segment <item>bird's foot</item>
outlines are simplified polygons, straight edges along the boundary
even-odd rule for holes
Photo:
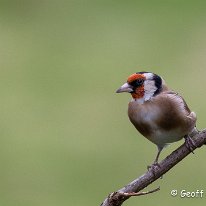
[[[152,172],[153,176],[156,176],[155,172],[157,168],[160,168],[160,166],[158,162],[155,162],[151,165],[147,166],[147,170]],[[162,178],[162,177],[161,176],[161,178]]]
[[[185,135],[184,137],[185,139],[185,143],[187,148],[194,154],[194,151],[197,147],[194,141],[189,135]]]

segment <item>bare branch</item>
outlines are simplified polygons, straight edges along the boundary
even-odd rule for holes
[[[101,205],[102,206],[121,206],[125,200],[126,200],[132,196],[137,196],[147,194],[158,191],[160,189],[158,188],[156,189],[151,191],[145,192],[139,192],[143,189],[159,178],[173,167],[188,155],[192,152],[187,146],[185,142],[184,144],[174,151],[158,164],[161,167],[156,167],[154,168],[155,176],[151,170],[147,171],[146,173],[134,180],[130,183],[116,192],[111,193],[104,201]],[[192,138],[194,143],[196,146],[198,148],[206,144],[206,129],[197,134]],[[197,148],[193,148],[194,150]]]
[[[149,191],[143,192],[138,192],[134,193],[136,192],[128,193],[119,193],[119,194],[124,196],[127,197],[138,196],[145,195],[156,192],[160,190],[160,187],[157,188]]]

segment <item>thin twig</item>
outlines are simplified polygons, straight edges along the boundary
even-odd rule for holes
[[[160,190],[160,187],[157,188],[149,191],[143,192],[138,192],[134,193],[136,192],[128,193],[119,193],[122,195],[126,197],[138,196],[145,195],[156,192]]]
[[[184,144],[174,151],[163,160],[159,163],[159,167],[155,167],[153,171],[150,170],[127,185],[116,192],[110,194],[104,201],[101,205],[102,206],[121,206],[125,200],[126,200],[132,196],[138,196],[140,195],[134,195],[140,193],[141,196],[145,193],[143,191],[141,195],[140,191],[149,185],[153,182],[161,177],[166,173],[173,167],[181,161],[188,155],[192,152],[184,142]],[[206,129],[196,134],[193,138],[194,144],[195,144],[197,148],[194,148],[194,150],[206,144]],[[121,193],[125,194],[135,194],[133,195],[121,195]]]

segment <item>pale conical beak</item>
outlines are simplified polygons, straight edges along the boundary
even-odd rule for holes
[[[132,86],[127,83],[123,84],[116,92],[117,93],[126,92],[130,92],[128,93],[133,92]]]

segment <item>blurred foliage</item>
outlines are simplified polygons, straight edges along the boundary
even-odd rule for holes
[[[0,205],[9,206],[44,206],[69,205],[73,206],[88,205],[99,205],[109,193],[121,187],[144,172],[147,165],[151,163],[156,153],[156,146],[144,139],[133,127],[128,120],[126,112],[130,95],[116,95],[115,91],[126,79],[128,75],[137,71],[146,70],[160,74],[167,82],[169,86],[183,95],[190,106],[198,114],[198,128],[205,128],[205,108],[206,42],[206,3],[201,0],[152,0],[138,1],[58,0],[5,0],[0,2],[0,128],[1,137],[0,142],[0,161],[1,165],[0,174]],[[150,186],[150,189],[160,185],[161,191],[151,195],[134,198],[126,202],[124,206],[137,205],[205,205],[204,199],[171,197],[169,192],[173,189],[185,189],[189,191],[206,190],[205,169],[205,152],[202,148],[178,165],[162,179]],[[172,145],[161,154],[162,159],[183,142],[179,142]]]

